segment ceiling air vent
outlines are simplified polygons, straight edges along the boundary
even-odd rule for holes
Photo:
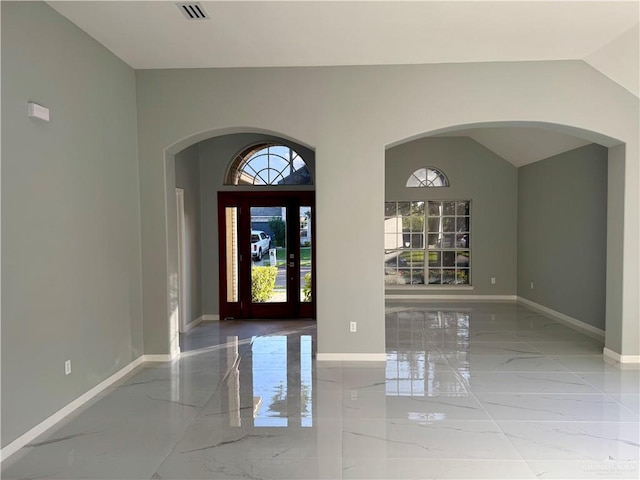
[[[199,2],[188,2],[186,3],[176,3],[176,5],[187,19],[191,20],[206,19],[210,18],[203,7]]]

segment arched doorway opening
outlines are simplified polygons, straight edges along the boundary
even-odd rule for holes
[[[238,162],[235,166],[246,166],[245,173],[239,177],[240,181],[236,184],[226,181],[234,162],[259,145],[280,145],[300,154],[303,159],[308,176],[312,180],[315,166],[315,152],[309,146],[277,133],[253,129],[231,129],[222,131],[202,133],[179,142],[165,151],[168,278],[170,327],[170,338],[177,339],[178,332],[190,328],[203,320],[213,320],[233,316],[221,311],[221,306],[226,300],[226,291],[221,295],[221,278],[226,278],[226,252],[220,238],[221,232],[220,228],[225,226],[224,209],[220,210],[219,197],[251,196],[265,199],[279,195],[283,192],[294,192],[312,199],[303,203],[302,207],[311,206],[315,187],[311,181],[306,184],[294,184],[282,182],[283,178],[301,174],[299,162],[295,160],[295,169],[287,171],[280,169],[277,175],[274,170],[262,172],[267,181],[249,184],[246,172],[253,172],[250,162]],[[179,232],[175,213],[177,208],[174,194],[176,187],[184,189],[185,219],[186,232]],[[180,279],[178,237],[185,239],[187,272]],[[183,302],[188,303],[188,308],[179,308],[179,286],[181,279],[186,285]],[[250,252],[238,251],[236,256],[248,265],[257,264],[252,261]],[[248,231],[242,233],[242,241],[247,242],[250,249],[251,219],[246,224]],[[266,263],[270,253],[267,248],[261,255],[260,266]],[[170,343],[173,355],[179,350],[175,339]],[[300,247],[300,228],[297,228],[295,240]],[[187,318],[180,319],[180,311],[186,311]],[[312,317],[312,313],[304,310],[305,317]],[[269,184],[271,174],[275,183]],[[249,283],[242,288],[251,289]],[[294,316],[302,315],[299,310]]]
[[[515,300],[551,314],[604,339],[608,326],[615,332],[621,320],[619,312],[621,300],[623,219],[624,145],[616,139],[597,133],[562,125],[531,122],[496,122],[451,127],[393,143],[386,150],[385,282],[388,298],[405,298]],[[421,188],[409,188],[413,174],[429,164],[441,168],[452,183],[449,188],[430,188],[425,181]],[[387,231],[387,223],[397,222],[399,207],[405,210],[412,222],[425,226],[419,233],[411,226],[411,242],[397,242],[405,233]],[[423,221],[415,222],[415,206],[423,206]],[[459,216],[455,205],[465,202],[468,210]],[[430,210],[440,204],[440,216]],[[451,203],[451,212],[441,211]],[[467,243],[459,245],[458,236]],[[421,262],[408,263],[417,257]]]

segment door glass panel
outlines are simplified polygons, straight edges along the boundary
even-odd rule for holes
[[[225,254],[226,260],[226,270],[227,302],[238,302],[238,286],[239,282],[238,275],[238,211],[237,207],[225,207],[225,218],[226,250]]]
[[[311,233],[312,211],[310,206],[300,206],[299,210],[300,220],[300,250],[299,254],[300,264],[300,302],[312,302],[312,290],[311,286],[312,276],[312,271],[311,244],[312,240]]]
[[[278,303],[287,301],[286,264],[287,259],[286,228],[286,206],[270,206],[266,207],[250,207],[251,221],[251,241],[250,245],[251,269],[251,297],[253,303]]]

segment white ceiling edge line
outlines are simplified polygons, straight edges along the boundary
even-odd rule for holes
[[[640,18],[639,23],[621,34],[608,43],[593,51],[584,57],[583,61],[596,70],[628,91],[636,97],[640,98]]]
[[[632,89],[628,88],[617,80],[612,76],[607,74],[600,69],[589,63],[585,61],[588,65],[610,80],[617,84],[622,88],[635,97],[640,99],[640,84],[635,88],[631,87]]]
[[[487,144],[489,142],[484,142],[479,140],[472,135],[466,135],[470,138],[486,148],[496,155],[512,165],[518,169],[541,161],[547,160],[562,154],[584,147],[593,143],[593,142],[587,140],[583,140],[580,145],[577,145],[562,149],[556,150],[551,154],[536,158],[530,161],[518,163],[509,158],[507,158],[493,149],[493,147]],[[578,136],[574,138],[580,139]]]
[[[301,3],[342,3],[348,1],[351,3],[387,3],[396,1],[398,0],[196,0],[206,4],[225,3],[231,2],[236,3],[271,3],[278,2]],[[485,3],[489,2],[496,3],[549,3],[549,0],[402,0],[406,3]],[[112,2],[133,1],[155,3],[161,2],[170,3],[179,3],[187,0],[99,0],[105,2]],[[601,3],[612,0],[562,0],[567,3]],[[71,3],[93,1],[97,0],[46,0],[46,3],[57,3],[62,2]],[[640,3],[640,0],[616,0],[620,2],[631,3],[635,2]],[[31,0],[17,0],[20,1],[33,1]]]
[[[433,135],[432,138],[450,138],[461,137],[468,138],[480,145],[491,152],[495,155],[517,168],[520,168],[541,161],[549,159],[561,154],[566,153],[593,143],[594,142],[575,135],[563,134],[556,130],[549,130],[542,128],[518,126],[504,127],[479,126],[457,131],[453,131],[442,134]],[[546,135],[561,134],[567,137],[571,137],[577,141],[570,144],[552,149],[546,149],[542,150],[538,148],[534,150],[531,146],[527,146],[529,159],[523,159],[524,154],[515,152],[504,152],[505,146],[499,142],[508,142],[507,147],[512,147],[511,143],[512,139],[509,132],[514,129],[520,129],[528,135],[532,135],[537,131],[536,137],[540,138],[541,132],[550,132]],[[500,132],[501,139],[491,138],[482,138],[482,131],[491,129],[495,132]],[[541,141],[542,145],[549,142]],[[535,154],[531,154],[532,149]]]

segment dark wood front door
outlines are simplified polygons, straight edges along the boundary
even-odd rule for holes
[[[315,318],[315,251],[314,192],[218,192],[219,234],[220,296],[220,318]]]

